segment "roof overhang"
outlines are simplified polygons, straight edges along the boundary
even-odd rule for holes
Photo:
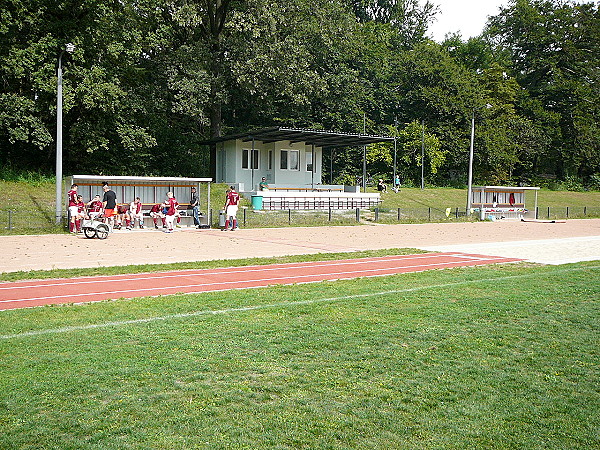
[[[87,175],[73,175],[72,177],[73,181],[79,181],[84,180],[88,182],[96,182],[100,183],[104,181],[111,182],[126,182],[133,183],[140,182],[144,183],[149,182],[153,182],[166,184],[173,183],[191,183],[212,182],[212,178],[199,178],[177,177],[152,177],[130,176],[109,176]]]
[[[529,190],[540,190],[540,187],[525,186],[521,187],[501,186],[473,186],[472,189],[474,190],[497,191],[497,192],[504,191],[510,191],[515,192]]]
[[[295,143],[303,142],[316,147],[344,147],[361,146],[381,142],[394,142],[394,137],[360,134],[341,133],[329,131],[298,129],[279,127],[273,127],[241,133],[229,135],[202,142],[203,144],[207,144],[235,140],[240,140],[247,142],[254,140],[265,143],[285,141],[289,141]]]

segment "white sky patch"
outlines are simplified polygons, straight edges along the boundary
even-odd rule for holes
[[[481,34],[489,16],[498,15],[500,6],[507,6],[510,0],[430,0],[439,7],[440,13],[437,14],[437,19],[429,28],[427,35],[433,38],[436,42],[441,42],[447,33],[452,33],[459,32],[464,40]]]

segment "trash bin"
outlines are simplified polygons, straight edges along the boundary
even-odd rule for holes
[[[261,195],[255,195],[251,197],[251,201],[253,209],[256,210],[262,210],[263,208],[263,196]]]
[[[219,213],[219,227],[221,228],[225,228],[226,216],[226,211],[224,210],[220,210]]]

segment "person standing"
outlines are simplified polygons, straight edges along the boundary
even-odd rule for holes
[[[225,205],[226,215],[225,228],[221,231],[227,231],[227,230],[231,221],[231,231],[238,229],[237,224],[237,216],[236,218],[240,198],[239,194],[235,190],[233,186],[229,186],[231,187],[227,190],[227,195]]]
[[[197,188],[193,187],[191,188],[190,205],[190,206],[192,210],[193,219],[194,221],[194,225],[198,228],[200,228],[199,213],[199,201],[196,189]]]
[[[167,226],[167,233],[172,233],[174,230],[174,222],[177,216],[177,208],[179,205],[177,201],[172,192],[167,192],[167,198],[166,202],[167,206],[166,216],[165,218]]]
[[[86,206],[83,200],[83,196],[81,195],[77,195],[77,214],[75,218],[75,225],[76,231],[77,233],[81,233],[81,226],[82,222],[86,217]]]
[[[107,182],[103,182],[103,188],[104,192],[103,201],[104,216],[107,220],[110,227],[114,226],[114,216],[116,205],[116,193],[110,189]]]
[[[394,187],[393,189],[395,193],[399,192],[401,187],[400,176],[398,175],[396,175],[394,179]]]
[[[70,189],[67,194],[68,205],[69,223],[69,229],[70,233],[76,233],[76,226],[75,222],[78,215],[78,208],[79,210],[77,196],[78,184],[72,184]]]

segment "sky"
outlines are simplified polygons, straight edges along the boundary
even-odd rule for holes
[[[439,6],[441,12],[437,14],[437,19],[430,27],[427,34],[439,43],[444,39],[446,33],[460,32],[464,40],[479,35],[482,31],[488,16],[490,16],[498,14],[500,6],[506,6],[509,0],[431,0],[431,2]]]

